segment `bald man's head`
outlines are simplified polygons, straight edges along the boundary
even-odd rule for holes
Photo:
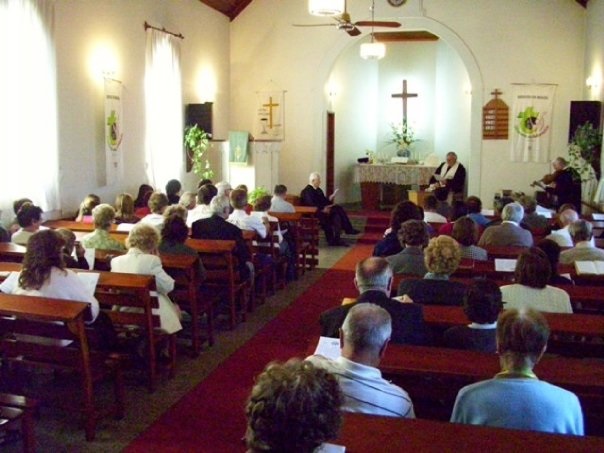
[[[580,219],[576,211],[571,209],[565,209],[559,216],[561,224],[564,226],[570,225],[572,223]]]

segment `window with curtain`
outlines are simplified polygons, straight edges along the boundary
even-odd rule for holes
[[[0,194],[0,207],[9,211],[15,198],[29,197],[46,211],[59,209],[58,188],[58,145],[57,112],[56,63],[53,37],[54,17],[54,0],[1,0],[0,5],[0,61],[2,65],[0,72],[0,158],[3,167]],[[5,219],[13,214],[4,213]]]
[[[180,179],[183,162],[183,115],[180,58],[180,46],[179,39],[168,34],[152,29],[147,29],[145,87],[145,106],[146,118],[145,129],[146,169],[150,184],[158,190],[162,190],[170,179]]]

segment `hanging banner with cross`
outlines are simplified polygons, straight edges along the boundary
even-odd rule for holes
[[[254,138],[257,140],[266,140],[279,141],[284,139],[284,91],[262,91],[258,93],[258,106],[256,116],[254,132]]]
[[[512,135],[510,161],[519,162],[536,162],[543,163],[548,162],[550,152],[551,130],[556,85],[546,84],[513,84]]]
[[[116,79],[105,78],[105,114],[104,118],[105,144],[105,185],[112,185],[116,183],[121,179],[122,169],[122,150],[121,148],[123,136],[122,125],[122,83]]]

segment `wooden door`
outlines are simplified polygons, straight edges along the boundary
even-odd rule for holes
[[[333,193],[335,185],[335,112],[327,112],[326,144],[326,194],[329,195]]]

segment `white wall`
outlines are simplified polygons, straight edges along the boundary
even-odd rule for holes
[[[229,37],[229,19],[195,0],[173,0],[167,1],[145,0],[81,0],[77,1],[59,0],[56,4],[55,23],[58,75],[60,175],[59,185],[63,212],[75,210],[85,193],[98,193],[103,200],[112,202],[117,193],[126,190],[135,195],[138,185],[145,181],[144,158],[144,81],[146,36],[143,26],[145,20],[152,24],[184,35],[185,39],[181,41],[181,63],[183,78],[183,104],[197,103],[209,100],[214,101],[214,138],[227,138],[230,92]],[[97,57],[101,48],[115,66],[115,78],[123,82],[123,126],[124,180],[112,187],[100,187],[102,176],[90,162],[98,162],[104,152],[103,133],[103,79]],[[195,189],[197,179],[192,173],[183,178],[185,189]],[[216,150],[212,159],[219,167],[219,157]],[[179,150],[173,158],[182,159],[183,155]]]
[[[517,82],[558,83],[553,122],[551,157],[565,153],[570,100],[581,98],[584,82],[585,10],[574,1],[562,0],[481,0],[478,8],[476,0],[411,0],[402,8],[388,7],[383,1],[377,5],[376,18],[401,20],[404,29],[424,28],[438,33],[459,53],[468,70],[472,84],[471,145],[469,161],[476,163],[469,175],[472,192],[481,195],[488,207],[495,191],[505,187],[528,191],[530,182],[548,171],[547,164],[519,164],[509,162],[509,141],[480,141],[480,107],[490,100],[490,93],[495,87],[504,90],[503,101],[510,102],[511,84]],[[250,129],[253,121],[254,101],[252,93],[271,79],[287,90],[285,115],[286,135],[280,168],[281,179],[295,192],[305,185],[308,173],[314,169],[324,170],[324,113],[328,106],[322,93],[334,63],[353,38],[332,28],[293,28],[291,23],[317,23],[323,20],[307,15],[306,2],[290,0],[254,0],[231,25],[231,67],[232,75],[231,122],[235,128]],[[368,19],[370,15],[366,4],[347,2],[354,21]],[[423,7],[425,15],[415,14]]]
[[[604,101],[604,0],[591,0],[588,5],[585,63],[585,78],[590,77],[594,80],[599,81],[598,86],[591,88],[585,86],[584,99]],[[601,159],[601,166],[602,174],[604,174],[604,159]]]

